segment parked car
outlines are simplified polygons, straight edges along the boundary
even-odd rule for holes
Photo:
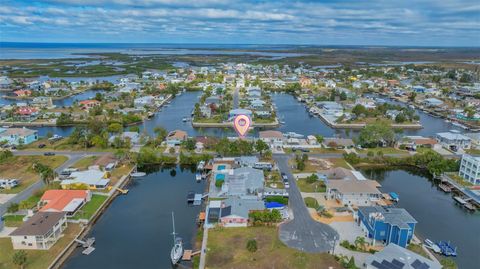
[[[42,148],[46,147],[46,144],[40,144],[39,143],[38,148]]]
[[[281,175],[281,176],[284,181],[288,181],[288,178],[286,174],[282,172]]]
[[[19,185],[19,184],[18,180],[14,179],[1,179],[0,182],[0,189],[10,189],[15,187]]]
[[[44,156],[53,156],[56,154],[53,152],[46,152],[45,151]]]
[[[289,182],[287,181],[285,182],[284,183],[284,187],[288,189],[289,187]]]

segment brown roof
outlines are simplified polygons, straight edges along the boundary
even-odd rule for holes
[[[259,137],[262,138],[283,138],[283,134],[279,131],[276,131],[270,130],[268,131],[260,131],[259,133]]]
[[[179,130],[175,130],[171,132],[170,132],[167,137],[167,141],[169,139],[176,139],[183,140],[187,138],[187,133],[185,131]]]
[[[373,180],[331,180],[326,183],[328,189],[335,189],[341,193],[371,193],[378,194],[382,193],[377,188],[381,186],[379,183]]]
[[[66,212],[38,212],[28,220],[20,227],[10,234],[10,236],[43,236],[53,228],[56,223],[66,215]]]

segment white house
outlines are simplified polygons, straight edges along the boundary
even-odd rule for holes
[[[62,233],[67,226],[66,217],[66,212],[38,212],[34,215],[13,232],[10,235],[12,243],[14,249],[33,249],[48,250],[52,246],[63,236]]]
[[[358,206],[366,206],[375,205],[377,201],[381,200],[382,195],[378,188],[380,185],[377,181],[371,180],[337,179],[339,180],[328,180],[326,183],[327,190],[327,194],[329,199],[334,199],[338,201],[343,205]]]
[[[449,149],[450,150],[456,151],[460,149],[470,149],[471,147],[471,138],[464,135],[455,130],[450,130],[452,131],[446,132],[437,133],[436,136],[437,141],[445,148]]]

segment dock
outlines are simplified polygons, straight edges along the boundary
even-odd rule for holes
[[[120,192],[122,194],[127,194],[129,190],[127,189],[122,189],[117,187],[116,190]]]
[[[440,188],[443,192],[448,193],[450,193],[452,191],[452,187],[446,184],[442,183],[441,182],[438,186],[438,188]]]
[[[199,255],[201,252],[202,251],[197,251],[193,252],[192,250],[184,250],[184,252],[182,258],[183,261],[189,261],[191,260],[193,256]]]

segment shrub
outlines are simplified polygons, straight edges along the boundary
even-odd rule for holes
[[[249,252],[253,252],[252,253],[257,251],[257,241],[255,239],[251,239],[247,241],[247,245],[246,247]]]
[[[219,188],[222,187],[222,186],[224,182],[224,180],[216,180],[215,185],[218,189]]]
[[[18,211],[19,209],[19,204],[15,203],[13,203],[9,205],[7,209],[7,212],[10,213],[14,213]]]
[[[270,197],[266,197],[265,200],[267,202],[276,202],[286,205],[288,204],[288,199],[287,197],[275,196],[268,196]]]

